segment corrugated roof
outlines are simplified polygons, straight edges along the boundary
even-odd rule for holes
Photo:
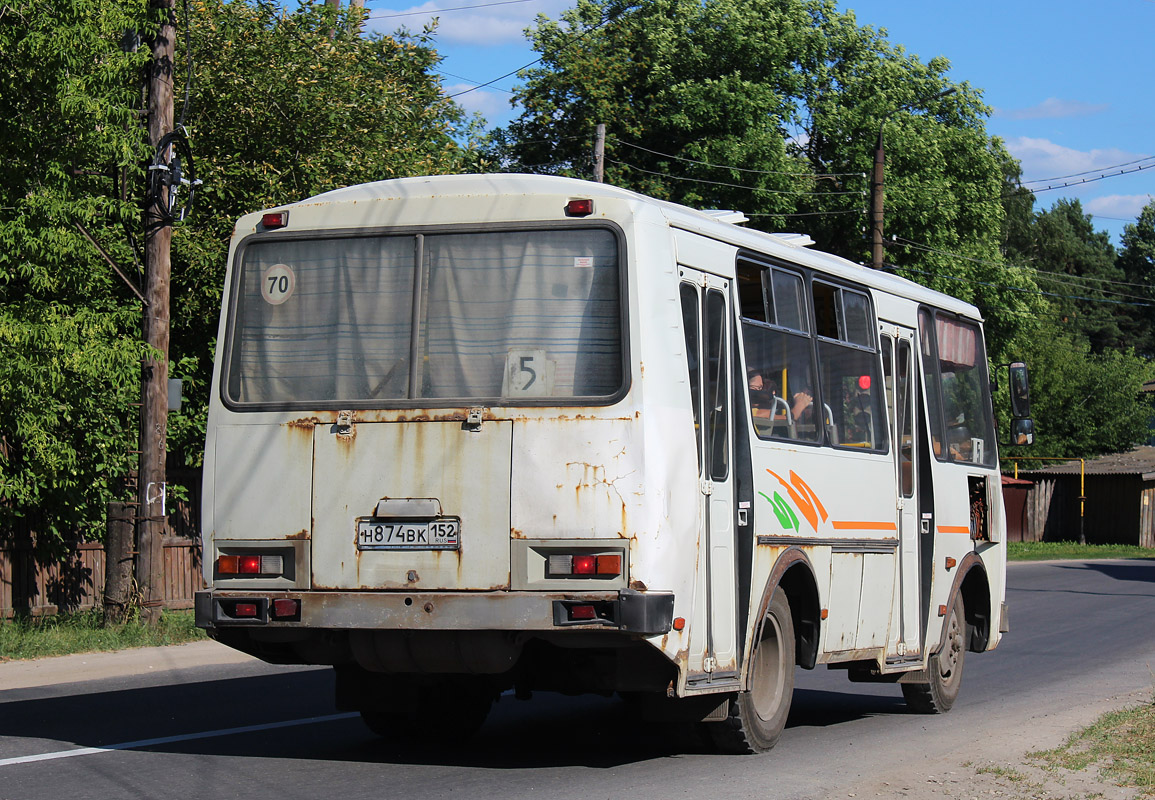
[[[1105,455],[1085,462],[1085,475],[1140,475],[1145,479],[1155,479],[1155,446],[1140,446],[1128,452]],[[1037,476],[1073,474],[1078,475],[1080,471],[1080,462],[1076,460],[1051,466],[1024,469],[1025,465],[1040,463],[1023,460],[1019,462],[1019,475]]]

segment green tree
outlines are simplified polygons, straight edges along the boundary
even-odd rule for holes
[[[739,208],[756,228],[803,230],[823,249],[861,262],[866,257],[867,181],[880,128],[887,148],[885,231],[899,242],[887,255],[900,274],[978,304],[991,318],[992,352],[1001,353],[1040,306],[1029,272],[1006,267],[1000,252],[1006,148],[984,133],[987,109],[976,89],[948,81],[945,58],[924,63],[888,41],[885,32],[862,26],[828,0],[655,0],[631,7],[618,0],[581,0],[557,22],[541,17],[529,36],[542,61],[520,75],[526,82],[513,99],[524,107],[519,117],[491,138],[492,158],[510,169],[590,177],[592,134],[597,123],[607,124],[606,181],[694,207]],[[951,96],[931,99],[948,88]]]
[[[131,45],[151,27],[146,0],[20,0],[0,6],[0,241],[0,531],[27,526],[48,542],[79,532],[100,536],[106,503],[136,462],[142,306],[130,287],[115,272],[85,232],[137,283],[144,169],[151,156],[143,124],[143,90],[150,53]],[[262,2],[192,0],[188,19],[179,5],[176,77],[177,111],[190,131],[198,177],[206,181],[191,217],[174,231],[172,373],[187,378],[185,410],[171,418],[169,448],[187,463],[199,462],[225,260],[234,219],[243,213],[363,181],[460,169],[467,155],[454,139],[469,132],[469,121],[444,94],[432,70],[439,58],[428,44],[429,32],[392,37],[362,34],[362,10],[339,12],[310,1],[289,12]],[[182,112],[190,47],[193,79],[187,114]]]
[[[1133,307],[1133,313],[1126,319],[1120,322],[1126,340],[1140,353],[1149,358],[1155,358],[1155,299],[1151,290],[1155,283],[1155,199],[1144,207],[1135,223],[1125,225],[1122,237],[1122,246],[1116,264],[1123,274],[1124,280],[1129,283],[1128,290],[1134,293],[1143,295],[1145,305]]]
[[[117,3],[94,0],[18,0],[0,7],[0,140],[4,148],[0,177],[0,530],[24,526],[39,533],[42,547],[76,532],[99,533],[112,481],[133,463],[140,357],[140,303],[82,232],[88,230],[115,261],[130,268],[134,260],[122,227],[138,227],[140,212],[131,187],[139,183],[145,144],[140,125],[142,71],[146,54],[121,48],[125,31],[146,26],[146,6],[141,0]]]
[[[1009,454],[1063,457],[1090,457],[1127,450],[1146,439],[1153,410],[1149,397],[1141,392],[1142,383],[1155,377],[1155,365],[1130,350],[1110,350],[1095,354],[1084,336],[1068,331],[1054,330],[1023,344],[1020,355],[1030,368],[1032,410],[1036,424],[1036,444],[1029,448],[1010,448]]]
[[[1036,271],[1036,279],[1050,295],[1052,305],[1065,327],[1077,336],[1086,339],[1095,353],[1122,347],[1126,344],[1118,320],[1127,314],[1129,300],[1118,292],[1124,273],[1115,265],[1116,255],[1107,233],[1095,230],[1089,216],[1083,212],[1080,201],[1064,199],[1056,202],[1051,209],[1037,214],[1023,249],[1017,255],[1025,258]]]
[[[347,185],[398,177],[461,171],[469,154],[455,140],[470,135],[470,123],[459,106],[446,98],[434,69],[441,59],[429,44],[429,32],[388,36],[362,33],[360,9],[347,9],[338,14],[321,3],[309,0],[291,12],[269,4],[227,0],[193,0],[191,6],[193,82],[187,117],[199,177],[205,181],[192,216],[174,231],[172,355],[176,373],[186,378],[187,406],[170,418],[170,449],[186,463],[197,465],[202,457],[205,417],[228,244],[235,219],[244,213],[298,200]],[[178,47],[176,75],[186,75],[188,52]]]

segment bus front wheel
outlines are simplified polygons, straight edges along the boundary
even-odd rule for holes
[[[725,721],[707,724],[706,728],[719,751],[735,753],[752,753],[769,751],[776,744],[786,723],[791,703],[794,685],[795,647],[794,629],[789,604],[783,592],[777,591],[770,604],[759,639],[754,649],[749,674],[748,691],[741,692],[730,701],[729,714]]]
[[[908,707],[917,712],[931,714],[944,713],[950,710],[957,698],[960,690],[966,647],[966,629],[964,605],[960,594],[955,598],[948,621],[944,644],[940,651],[930,657],[927,666],[928,683],[900,683]]]

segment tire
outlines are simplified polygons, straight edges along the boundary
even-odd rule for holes
[[[926,671],[930,680],[926,683],[900,683],[907,706],[916,712],[930,714],[945,713],[951,709],[958,696],[961,684],[966,648],[966,626],[964,605],[960,594],[956,597],[948,620],[942,648],[929,658]]]
[[[384,738],[412,740],[413,735],[451,735],[457,740],[463,740],[475,734],[483,726],[497,693],[487,681],[466,677],[420,688],[417,710],[410,712],[360,710],[363,722],[372,732]]]
[[[705,729],[716,747],[722,752],[740,754],[766,752],[775,746],[787,721],[794,689],[795,649],[794,629],[789,604],[784,594],[778,591],[771,602],[753,653],[749,673],[749,690],[739,693],[730,701],[728,718],[723,722],[705,723]]]

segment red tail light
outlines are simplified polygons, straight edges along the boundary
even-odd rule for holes
[[[553,553],[548,556],[547,565],[547,573],[551,576],[558,577],[581,576],[615,577],[622,574],[622,560],[623,556],[619,553],[609,554],[579,554]]]

